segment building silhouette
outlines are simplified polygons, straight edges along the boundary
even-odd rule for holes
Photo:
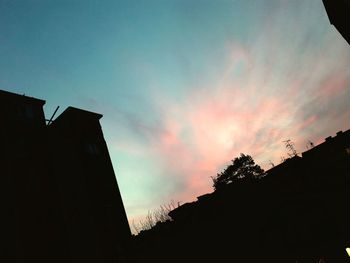
[[[1,144],[1,199],[3,211],[1,219],[1,243],[0,260],[4,262],[123,262],[125,246],[131,235],[125,211],[114,173],[107,147],[99,121],[102,115],[80,109],[69,107],[58,117],[47,125],[43,109],[45,101],[0,90]]]
[[[134,249],[140,253],[136,257],[135,262],[159,262],[166,258],[168,262],[180,262],[184,260],[191,262],[224,262],[228,261],[233,262],[331,262],[344,263],[349,261],[345,248],[350,246],[350,233],[348,225],[350,221],[350,213],[348,206],[350,199],[349,193],[350,185],[350,130],[343,132],[339,131],[335,137],[327,137],[325,141],[303,153],[289,158],[267,171],[264,177],[256,180],[241,180],[227,185],[219,190],[197,197],[197,201],[184,204],[169,213],[172,221],[160,223],[150,230],[141,232],[134,240]]]
[[[172,220],[156,224],[153,228],[134,237],[131,236],[125,212],[105,140],[99,121],[103,115],[71,107],[69,107],[54,120],[46,123],[43,108],[45,101],[0,90],[1,146],[0,170],[1,217],[0,262],[70,262],[85,262],[89,263],[106,262],[225,262],[229,259],[233,262],[349,262],[345,248],[350,246],[350,213],[348,208],[350,183],[350,130],[338,132],[334,137],[328,136],[324,142],[288,159],[268,170],[264,176],[255,180],[239,180],[211,193],[200,196],[193,202],[184,204],[168,213]]]
[[[348,43],[349,45],[350,43],[350,27],[349,18],[350,6],[350,2],[346,0],[323,0],[323,3],[325,7],[327,14],[331,24],[335,26],[335,27],[338,31]]]

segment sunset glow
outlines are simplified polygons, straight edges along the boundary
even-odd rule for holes
[[[287,154],[283,141],[291,138],[298,152],[304,152],[309,140],[316,144],[338,131],[350,129],[350,47],[330,23],[320,0],[202,1],[152,1],[107,1],[104,5],[93,1],[74,1],[73,5],[61,4],[58,8],[58,1],[28,1],[36,4],[6,1],[0,4],[0,28],[6,37],[1,38],[0,83],[2,89],[46,99],[45,113],[49,117],[56,107],[71,105],[104,114],[101,122],[129,220],[139,220],[149,211],[173,200],[183,203],[194,200],[198,196],[212,191],[211,177],[215,175],[241,153],[250,154],[265,170],[270,168],[270,160],[277,165]]]

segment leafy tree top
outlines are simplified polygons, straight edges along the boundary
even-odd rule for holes
[[[240,180],[247,179],[256,179],[263,175],[264,171],[260,166],[256,164],[251,156],[241,153],[240,157],[236,157],[232,162],[232,164],[228,165],[224,171],[220,173],[215,177],[212,177],[213,182],[213,186],[215,190],[221,189],[224,186],[235,182]]]

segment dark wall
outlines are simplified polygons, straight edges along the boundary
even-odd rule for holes
[[[72,108],[68,108],[50,127],[50,136],[55,143],[54,148],[55,163],[54,172],[61,198],[62,208],[69,234],[68,242],[74,259],[89,262],[112,262],[118,259],[120,252],[123,248],[124,244],[131,235],[125,212],[106,144],[99,121],[100,115]]]
[[[56,246],[59,241],[60,225],[55,214],[56,205],[54,195],[54,187],[52,179],[48,174],[50,158],[47,154],[47,138],[45,120],[43,109],[44,101],[11,93],[0,91],[0,114],[1,126],[0,137],[2,149],[1,154],[1,177],[0,190],[3,213],[1,213],[1,252],[0,256],[2,262],[48,262],[60,262],[59,255],[52,260],[52,255],[56,254]]]
[[[131,236],[125,212],[106,144],[99,121],[102,115],[69,107],[50,126],[46,126],[43,108],[45,101],[0,90],[0,140],[2,148],[0,162],[0,196],[2,211],[0,219],[0,262],[116,262],[123,256],[125,243]]]
[[[350,235],[347,225],[350,220],[348,205],[350,198],[348,192],[350,188],[350,156],[347,150],[350,146],[350,129],[332,138],[328,138],[326,142],[304,153],[302,157],[293,157],[267,171],[266,176],[258,180],[243,180],[212,193],[201,196],[196,202],[188,203],[170,212],[173,221],[159,224],[151,230],[142,232],[134,238],[134,251],[141,251],[132,259],[137,262],[159,262],[165,259],[170,262],[192,261],[219,262],[318,262],[322,256],[327,262],[350,262],[345,250],[350,243]]]

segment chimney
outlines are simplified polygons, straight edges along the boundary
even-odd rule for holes
[[[339,131],[335,134],[338,136],[342,135],[343,133],[343,131]]]
[[[331,140],[332,138],[332,136],[328,136],[330,137],[325,138],[326,143],[327,142]]]

